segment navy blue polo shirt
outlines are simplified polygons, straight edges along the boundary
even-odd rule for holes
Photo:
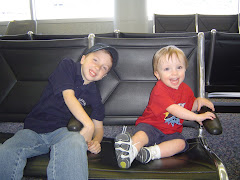
[[[51,132],[59,128],[67,126],[68,122],[72,115],[70,111],[66,105],[63,98],[62,92],[67,89],[71,89],[75,91],[75,95],[78,100],[82,106],[91,106],[92,110],[91,116],[90,118],[98,120],[103,122],[104,116],[104,108],[100,94],[100,93],[94,82],[86,85],[83,85],[84,82],[81,73],[81,65],[78,61],[77,63],[70,59],[63,59],[60,63],[56,69],[49,78],[49,82],[42,95],[40,100],[26,118],[24,124],[24,129],[30,129],[38,133],[46,133]]]

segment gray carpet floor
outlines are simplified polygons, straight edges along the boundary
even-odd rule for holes
[[[229,113],[225,113],[225,114],[221,113],[217,114],[221,122],[223,130],[223,134],[215,136],[205,133],[205,136],[207,140],[209,146],[215,153],[223,162],[227,170],[228,174],[230,180],[240,180],[240,143],[239,145],[240,137],[240,113],[233,114]]]

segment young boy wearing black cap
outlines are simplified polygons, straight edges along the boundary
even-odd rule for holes
[[[15,135],[0,146],[0,177],[4,179],[21,179],[23,175],[23,170],[26,164],[26,159],[32,157],[50,152],[50,159],[47,170],[48,179],[66,179],[70,180],[83,179],[88,179],[88,171],[86,150],[96,154],[101,151],[100,143],[103,137],[103,129],[104,107],[101,101],[100,93],[94,82],[102,79],[109,72],[111,68],[115,67],[118,59],[118,54],[115,48],[104,44],[97,44],[84,52],[79,63],[69,59],[63,59],[49,78],[49,82],[38,103],[26,118],[24,124],[24,129],[17,132]],[[68,131],[66,127],[72,115],[84,125],[80,133]],[[92,109],[91,117],[90,118],[82,107],[90,105]]]

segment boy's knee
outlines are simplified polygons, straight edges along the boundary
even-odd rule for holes
[[[86,142],[83,136],[81,135],[79,134],[81,133],[71,133],[70,137],[69,135],[68,137],[65,142],[66,142],[66,147],[71,148],[69,147],[74,148],[78,148],[82,149],[83,148],[87,148]]]
[[[85,139],[84,138],[80,133],[76,132],[77,133],[73,133],[72,137],[71,135],[70,137],[73,142],[79,143],[83,143],[84,142],[85,144]]]

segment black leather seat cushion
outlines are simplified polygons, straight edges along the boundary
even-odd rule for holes
[[[216,168],[213,160],[209,158],[209,153],[203,147],[200,142],[198,138],[188,140],[190,146],[188,150],[184,153],[179,154],[172,157],[152,161],[147,164],[142,164],[136,160],[133,162],[132,166],[128,169],[122,169],[118,167],[117,162],[115,157],[114,144],[114,140],[111,138],[104,138],[102,142],[102,152],[96,155],[94,154],[88,153],[89,171],[89,179],[99,179],[103,178],[116,179],[137,178],[141,177],[143,179],[165,178],[184,179],[199,179],[199,173],[201,173],[201,179],[217,179],[218,176],[215,170]],[[39,156],[35,157],[29,159],[24,171],[25,176],[37,177],[41,176],[46,178],[46,171],[49,160],[49,154]]]

